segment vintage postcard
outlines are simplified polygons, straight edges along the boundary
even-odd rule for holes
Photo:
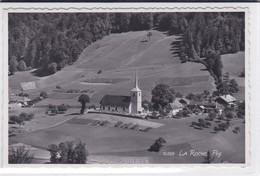
[[[249,155],[250,90],[249,33],[249,8],[243,6],[234,8],[224,7],[192,7],[180,6],[149,8],[122,5],[116,8],[110,6],[93,8],[89,6],[70,8],[60,8],[53,5],[47,8],[10,7],[3,8],[4,60],[4,78],[5,115],[3,120],[4,136],[4,165],[10,167],[37,165],[47,167],[73,164],[102,166],[108,164],[112,167],[118,165],[150,166],[152,164],[168,165],[183,164],[187,166],[217,164],[221,166],[247,166]]]

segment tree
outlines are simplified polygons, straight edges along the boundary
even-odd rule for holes
[[[148,40],[149,42],[152,35],[152,32],[148,32],[147,34]]]
[[[19,71],[25,71],[27,69],[26,64],[23,60],[20,60],[18,66]]]
[[[86,149],[86,144],[81,141],[79,141],[74,150],[75,152],[75,163],[78,164],[85,164],[87,160],[88,152]]]
[[[58,110],[57,107],[53,107],[52,109],[51,107],[51,111],[52,115],[54,115],[58,114]]]
[[[67,106],[63,104],[62,105],[58,105],[57,107],[58,111],[63,112],[67,111]]]
[[[34,158],[34,154],[31,154],[28,148],[27,150],[24,144],[23,146],[20,146],[16,148],[14,147],[10,147],[11,151],[9,151],[9,155],[8,160],[10,164],[26,164],[31,163],[31,162]]]
[[[169,86],[164,84],[158,84],[152,91],[152,98],[151,102],[153,103],[153,107],[155,110],[159,110],[160,106],[161,107],[163,111],[164,109],[168,104],[173,102],[175,98],[171,91],[170,90]]]
[[[52,62],[49,66],[49,70],[50,74],[53,74],[57,72],[57,64],[54,62]]]
[[[204,90],[203,93],[205,96],[206,97],[207,97],[211,94],[210,93],[208,90]]]
[[[210,120],[214,120],[216,117],[216,113],[213,111],[211,111],[211,113],[210,111],[208,115]]]
[[[176,92],[175,96],[178,98],[182,98],[183,96],[180,92]]]
[[[84,112],[86,108],[86,103],[89,103],[90,101],[90,99],[88,95],[84,94],[80,95],[80,96],[78,100],[78,102],[80,102],[82,106],[81,105],[81,109],[80,113],[83,114],[84,114]]]
[[[207,151],[207,155],[203,157],[205,158],[204,159],[203,163],[208,164],[212,163],[213,162],[215,158],[213,157],[212,156],[210,151]]]
[[[16,59],[12,59],[9,64],[9,71],[12,76],[17,70],[18,62],[17,63]]]
[[[160,137],[161,138],[156,139],[154,143],[152,144],[148,150],[148,151],[153,152],[159,152],[162,147],[163,147],[166,142],[164,138]]]
[[[58,163],[59,159],[58,161],[58,153],[59,149],[57,145],[56,144],[51,144],[48,148],[49,153],[50,151],[50,162],[53,163]]]
[[[142,103],[142,107],[146,110],[151,110],[152,108],[152,103],[147,100],[143,100]]]
[[[226,95],[230,93],[230,88],[227,82],[220,82],[222,83],[218,84],[217,89],[218,89],[218,93],[221,95]]]
[[[40,96],[44,98],[47,98],[48,96],[48,95],[45,91],[41,91]]]
[[[235,79],[232,79],[229,81],[230,93],[237,93],[239,90],[238,85]]]

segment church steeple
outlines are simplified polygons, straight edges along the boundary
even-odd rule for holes
[[[135,75],[135,83],[134,87],[131,91],[131,98],[130,111],[128,112],[133,113],[141,113],[142,111],[142,92],[140,88],[138,86],[138,73],[136,70]]]
[[[135,74],[135,87],[131,90],[134,91],[141,91],[139,87],[138,86],[138,73],[136,69]]]

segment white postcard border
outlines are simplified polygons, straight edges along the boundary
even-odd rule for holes
[[[206,168],[215,170],[220,168],[228,170],[236,168],[238,172],[241,169],[248,170],[250,165],[251,151],[250,153],[251,145],[250,147],[251,128],[252,112],[254,107],[252,104],[252,79],[251,77],[253,73],[251,67],[253,60],[251,60],[251,40],[250,31],[252,27],[250,26],[251,18],[250,20],[252,7],[244,4],[232,6],[231,4],[202,4],[198,3],[194,4],[182,4],[170,3],[160,4],[138,3],[140,4],[132,3],[124,4],[120,3],[104,4],[62,4],[58,3],[46,4],[37,4],[26,4],[4,5],[2,11],[2,31],[3,29],[1,48],[3,53],[1,78],[2,78],[4,87],[2,91],[3,100],[2,105],[2,114],[3,120],[1,124],[3,131],[2,139],[4,145],[1,151],[2,157],[3,159],[1,163],[3,167],[11,167],[28,168],[41,167],[52,169],[56,167],[64,169],[68,167],[75,171],[74,168],[81,169],[87,168],[87,170],[92,169],[101,171],[100,168],[110,169],[117,168],[123,168],[140,169],[145,168],[149,170],[162,168],[177,172],[191,169],[191,172],[196,167],[201,169]],[[102,12],[157,12],[197,12],[201,11],[205,12],[222,11],[244,11],[246,15],[245,19],[246,23],[245,27],[246,39],[245,56],[246,60],[245,64],[246,72],[246,103],[246,117],[247,115],[246,124],[246,164],[216,164],[212,165],[198,164],[161,164],[153,165],[155,164],[143,165],[112,165],[108,164],[104,165],[62,165],[43,165],[39,164],[21,165],[9,165],[7,162],[8,154],[8,128],[6,124],[8,124],[8,80],[7,70],[8,42],[8,35],[7,14],[10,12]]]

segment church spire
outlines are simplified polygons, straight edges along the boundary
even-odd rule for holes
[[[134,91],[141,91],[138,86],[138,73],[136,69],[135,74],[135,87],[131,90]]]
[[[138,86],[138,73],[136,69],[135,74],[135,88],[139,89]]]

